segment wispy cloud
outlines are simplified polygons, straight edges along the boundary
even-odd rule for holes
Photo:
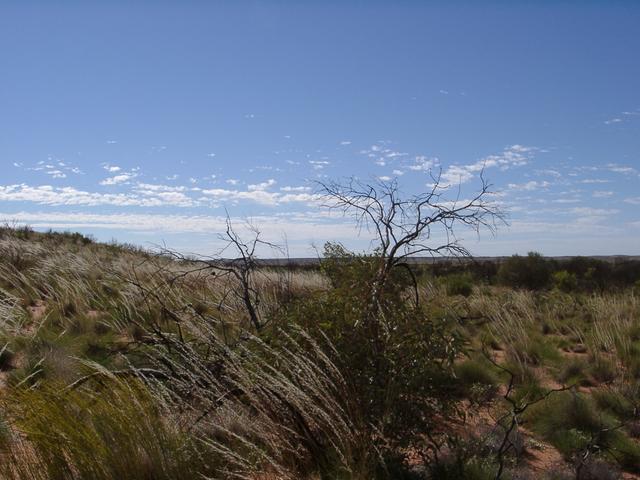
[[[408,170],[429,172],[434,166],[438,164],[438,158],[428,158],[425,156],[421,155],[415,157],[415,163],[407,166]]]
[[[69,164],[62,159],[58,159],[52,156],[49,156],[47,161],[40,161],[34,166],[25,168],[28,171],[40,172],[54,179],[62,179],[67,178],[68,174],[80,174],[83,172],[77,167]],[[23,168],[23,163],[14,163],[13,165],[19,168]]]
[[[452,184],[465,183],[474,178],[480,172],[486,169],[496,167],[502,170],[507,170],[513,167],[517,167],[525,165],[532,159],[534,153],[539,150],[537,148],[516,144],[505,148],[500,154],[490,155],[470,164],[462,165],[454,165],[450,166],[442,173],[441,180],[446,183]]]
[[[106,186],[110,186],[124,184],[128,183],[139,175],[137,172],[128,172],[109,177],[101,181],[100,180],[100,185]]]
[[[31,186],[24,184],[15,184],[17,185],[0,186],[0,201],[23,202],[30,202],[38,204],[58,206],[62,205],[81,206],[100,206],[104,205],[121,206],[136,206],[155,207],[169,205],[178,206],[160,193],[153,195],[125,194],[126,193],[108,194],[80,190],[73,187],[56,187],[49,185]]]
[[[597,198],[608,198],[614,195],[614,192],[612,191],[596,191],[592,192],[592,197]]]
[[[622,123],[634,117],[640,116],[640,110],[633,111],[623,111],[618,115],[612,118],[605,120],[604,123],[606,125],[610,125]]]
[[[247,187],[249,191],[263,191],[273,186],[277,183],[275,179],[268,179],[270,180],[256,184],[251,184]]]
[[[508,184],[508,189],[514,190],[535,191],[541,189],[545,189],[551,186],[551,182],[545,181],[540,182],[538,181],[530,181],[525,183],[520,184],[516,184],[512,183]]]
[[[327,167],[331,163],[327,160],[310,160],[308,162],[314,170],[321,170]]]

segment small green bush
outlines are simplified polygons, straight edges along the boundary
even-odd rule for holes
[[[586,381],[585,372],[588,366],[583,360],[577,359],[572,359],[563,366],[558,375],[558,381],[564,384],[582,384]]]
[[[473,281],[472,277],[468,274],[453,274],[446,277],[445,282],[446,290],[448,295],[452,296],[459,295],[466,297],[470,296],[473,291]]]
[[[454,370],[457,377],[463,384],[470,385],[478,383],[484,385],[496,385],[497,379],[488,362],[477,359],[470,359],[455,365]]]
[[[634,405],[630,400],[620,393],[609,389],[599,389],[592,392],[592,396],[599,409],[607,411],[622,419],[631,419],[634,415]]]
[[[593,378],[599,382],[603,383],[607,383],[613,381],[617,375],[617,371],[615,365],[609,360],[603,357],[598,356],[591,362],[588,368],[588,372]]]
[[[576,275],[565,270],[561,270],[553,274],[553,280],[555,287],[564,292],[569,293],[574,291],[577,289],[578,283]]]
[[[500,265],[497,276],[499,283],[508,286],[533,290],[537,290],[545,288],[550,284],[552,270],[550,263],[541,254],[534,252],[530,252],[526,257],[515,255],[507,259]]]

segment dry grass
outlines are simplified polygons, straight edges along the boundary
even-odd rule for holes
[[[282,322],[261,337],[250,333],[250,323],[242,304],[231,293],[240,287],[235,279],[205,270],[194,272],[194,264],[130,249],[33,234],[26,237],[0,233],[0,339],[13,356],[1,380],[0,471],[1,478],[114,478],[369,479],[379,474],[380,458],[349,387],[348,371],[338,369],[330,342]],[[489,286],[475,286],[469,297],[447,295],[444,283],[432,280],[419,283],[420,300],[429,316],[454,321],[457,332],[466,339],[470,358],[465,364],[464,393],[477,399],[478,383],[494,383],[488,409],[494,413],[508,410],[501,400],[506,376],[486,362],[475,362],[490,339],[495,360],[518,373],[517,398],[530,399],[554,386],[555,378],[566,384],[578,382],[576,389],[602,424],[617,430],[609,442],[626,454],[625,470],[633,471],[636,440],[630,438],[637,421],[632,407],[640,404],[640,299],[632,292],[569,295],[554,291],[536,293]],[[265,268],[256,272],[253,281],[260,298],[259,313],[267,322],[286,311],[287,302],[320,295],[331,287],[321,272]],[[573,449],[572,432],[552,432],[543,421],[531,418],[571,461],[584,451]],[[447,443],[442,450],[450,452],[454,443]]]

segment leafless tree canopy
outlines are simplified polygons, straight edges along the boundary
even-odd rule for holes
[[[458,229],[470,229],[478,235],[481,229],[486,229],[493,234],[499,222],[504,222],[504,215],[495,203],[491,201],[491,185],[487,183],[481,171],[479,178],[481,184],[478,191],[470,198],[462,199],[460,185],[455,199],[449,199],[445,196],[450,190],[450,186],[442,184],[440,176],[432,176],[433,182],[429,191],[404,197],[396,180],[366,183],[353,177],[344,182],[318,182],[318,190],[325,207],[353,216],[359,228],[375,234],[375,255],[381,259],[377,277],[373,283],[373,302],[381,290],[392,268],[402,264],[409,256],[470,256],[469,250],[458,241],[457,234]]]
[[[354,217],[359,227],[375,233],[377,243],[377,253],[382,257],[400,261],[409,256],[422,255],[437,255],[470,256],[469,251],[459,243],[456,234],[457,227],[467,227],[478,233],[484,228],[494,234],[498,222],[505,220],[502,212],[490,198],[491,194],[490,187],[481,173],[480,178],[481,184],[480,189],[470,198],[461,200],[459,187],[457,197],[451,201],[444,196],[449,190],[448,186],[443,186],[439,177],[433,177],[433,183],[429,191],[415,195],[403,197],[396,180],[366,183],[352,177],[343,183],[333,181],[326,183],[318,182],[319,192],[324,200],[323,206]],[[434,243],[434,235],[444,234],[444,243]]]
[[[186,261],[198,267],[191,267],[184,273],[175,277],[174,280],[182,276],[198,272],[204,272],[222,278],[228,278],[233,281],[227,283],[225,293],[221,301],[221,306],[230,295],[240,302],[246,312],[255,331],[260,331],[264,324],[260,307],[260,296],[256,283],[256,276],[259,272],[256,251],[259,247],[265,246],[282,253],[282,247],[262,239],[260,229],[248,221],[245,226],[247,232],[244,236],[239,234],[234,227],[227,213],[226,228],[225,232],[217,236],[224,246],[214,255],[207,257],[189,258],[172,250],[164,249],[163,253],[179,260]]]

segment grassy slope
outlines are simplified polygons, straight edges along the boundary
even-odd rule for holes
[[[0,232],[0,327],[4,348],[0,357],[0,376],[5,426],[0,429],[8,463],[4,476],[76,478],[116,478],[126,472],[132,478],[196,478],[199,473],[235,468],[251,478],[265,478],[265,470],[274,478],[296,478],[292,472],[316,468],[291,465],[298,446],[272,434],[280,427],[263,408],[275,399],[252,397],[250,410],[239,405],[217,413],[216,422],[206,423],[211,445],[194,445],[189,435],[194,419],[187,410],[178,412],[170,397],[161,402],[139,385],[121,379],[133,367],[155,369],[147,354],[150,331],[179,336],[187,327],[194,336],[213,334],[229,340],[248,325],[240,305],[230,300],[228,281],[204,274],[190,274],[169,283],[189,266],[123,246],[97,244],[75,235],[47,235],[7,230]],[[566,294],[556,291],[533,293],[483,285],[474,286],[469,296],[456,295],[441,278],[422,281],[420,295],[431,317],[451,320],[467,342],[467,352],[456,361],[456,374],[465,391],[462,402],[472,415],[449,427],[467,440],[474,437],[490,444],[500,440],[495,425],[508,419],[506,395],[520,406],[533,402],[518,419],[522,422],[514,447],[521,455],[510,470],[542,477],[541,469],[557,473],[570,467],[580,455],[589,454],[612,466],[589,466],[611,472],[620,467],[630,479],[640,471],[640,423],[637,418],[638,382],[640,375],[640,299],[631,292],[598,295]],[[329,364],[319,370],[292,349],[291,364],[278,362],[298,380],[287,386],[297,408],[307,412],[340,457],[359,458],[355,429],[341,400],[339,373],[325,375],[333,366]],[[259,280],[264,315],[277,310],[284,295],[300,298],[328,287],[320,273],[264,271]],[[99,385],[75,390],[63,402],[57,393],[66,386],[114,370],[115,387],[104,390]],[[268,378],[270,388],[286,379],[266,365],[257,378],[244,366],[236,381],[253,385]],[[335,478],[358,478],[356,460],[333,459],[338,464],[349,464]],[[55,459],[60,455],[75,459],[75,472]],[[287,292],[282,292],[282,275],[294,275]],[[549,390],[574,387],[535,403]],[[73,439],[62,455],[56,438]],[[240,365],[254,354],[249,350],[237,358]],[[173,321],[171,311],[180,311],[183,324]],[[305,377],[294,372],[304,364],[310,369]],[[27,405],[33,414],[19,421]],[[506,389],[512,376],[515,390]]]

